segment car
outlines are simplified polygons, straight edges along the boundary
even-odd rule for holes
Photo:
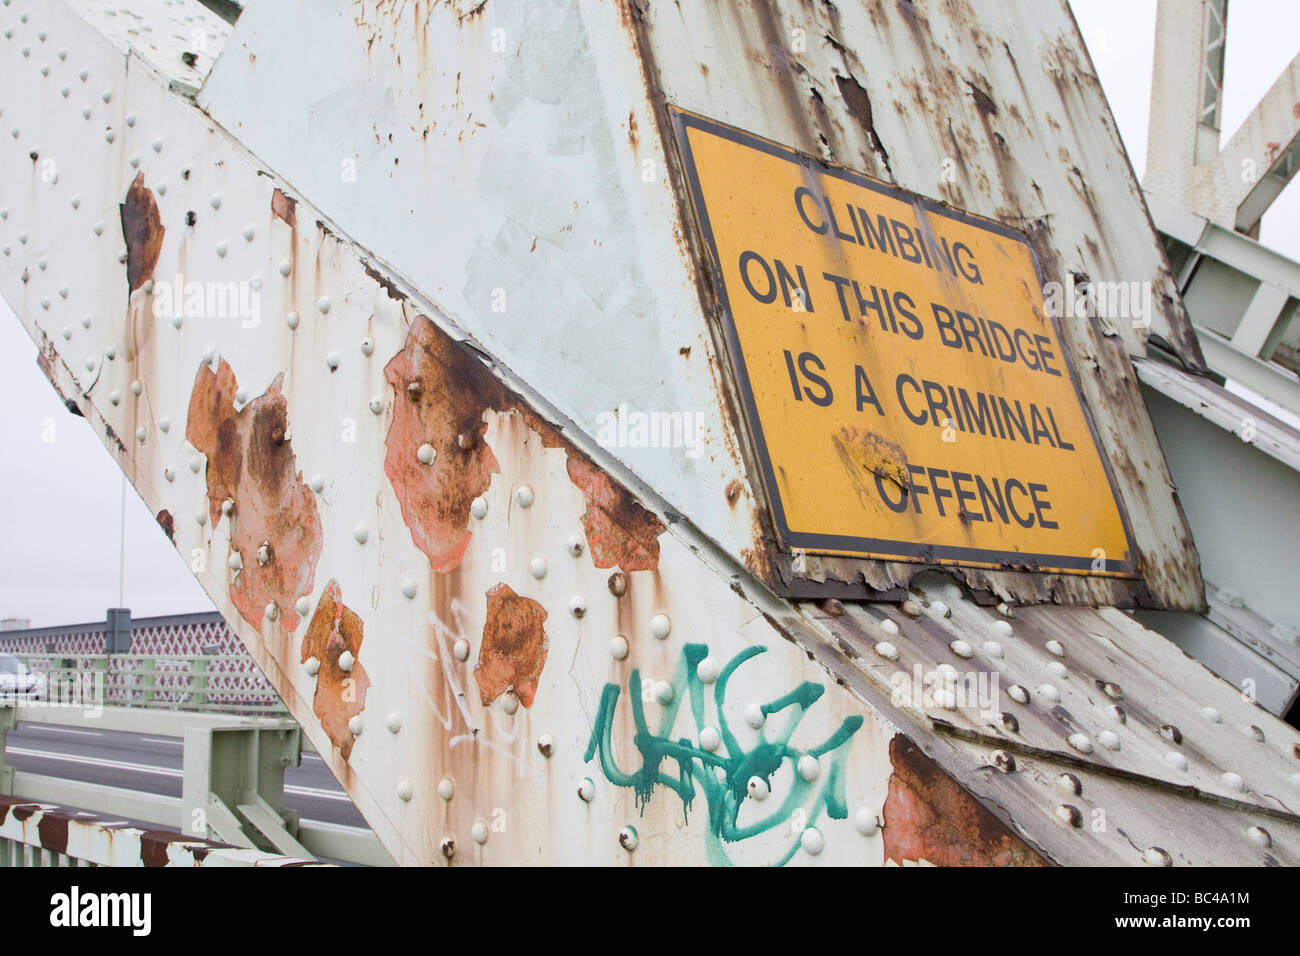
[[[48,691],[48,683],[44,675],[32,671],[25,662],[11,654],[0,652],[0,704],[24,701],[38,701],[47,699]]]

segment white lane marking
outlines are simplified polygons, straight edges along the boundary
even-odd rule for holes
[[[103,736],[103,731],[87,731],[57,726],[53,726],[40,724],[33,724],[24,722],[21,726],[21,731],[34,730],[39,730],[54,733],[88,736]]]
[[[182,777],[184,772],[180,769],[158,767],[128,762],[61,754],[44,751],[10,747],[7,752],[14,755],[42,758],[62,762],[80,764],[169,777]],[[352,802],[345,792],[293,785],[285,785],[284,789],[286,793],[323,799]]]
[[[140,738],[141,742],[167,745],[172,746],[179,746],[183,747],[183,740],[173,739],[155,738],[143,737],[145,738]]]

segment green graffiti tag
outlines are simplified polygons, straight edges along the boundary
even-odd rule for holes
[[[768,734],[760,729],[757,742],[748,750],[739,742],[725,718],[724,704],[729,680],[739,666],[767,649],[758,645],[739,652],[719,671],[713,689],[718,727],[710,728],[705,717],[706,684],[696,671],[709,652],[705,644],[686,644],[671,685],[671,699],[660,699],[662,710],[658,733],[650,731],[641,697],[639,669],[632,669],[627,688],[635,727],[634,745],[641,756],[641,767],[631,774],[620,769],[614,760],[612,741],[613,724],[621,688],[613,682],[605,685],[585,758],[589,762],[598,752],[601,771],[612,784],[633,789],[642,815],[657,785],[677,793],[688,815],[698,794],[703,794],[708,814],[708,860],[718,866],[732,863],[724,846],[785,826],[794,840],[775,865],[785,865],[799,848],[800,824],[812,826],[824,811],[828,819],[847,819],[844,777],[848,748],[844,746],[864,722],[861,714],[848,717],[819,745],[800,752],[788,744],[808,709],[825,693],[822,685],[809,682],[758,708],[766,719],[789,710],[785,725]],[[738,819],[745,800],[768,794],[772,778],[785,761],[790,761],[793,783],[781,804],[760,820],[740,826]],[[697,741],[684,737],[671,739],[681,702],[688,700],[697,731]],[[797,770],[800,757],[819,759],[829,754],[828,767],[818,766],[811,781]],[[699,743],[699,735],[715,731],[717,746],[711,750]],[[750,793],[750,782],[756,778],[763,783],[757,794]]]

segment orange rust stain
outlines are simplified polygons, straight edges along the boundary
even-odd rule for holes
[[[127,247],[127,270],[129,290],[133,292],[151,277],[158,260],[165,230],[161,223],[158,207],[151,191],[144,186],[144,174],[140,171],[131,183],[125,201],[119,205],[123,234]]]
[[[459,565],[470,543],[469,510],[474,498],[488,491],[492,473],[499,471],[498,460],[484,440],[486,411],[516,411],[547,448],[561,448],[567,453],[569,478],[584,494],[588,507],[582,519],[596,568],[620,567],[625,571],[657,569],[659,549],[657,539],[665,527],[557,431],[497,381],[479,361],[420,314],[413,320],[405,347],[385,366],[385,377],[396,393],[393,421],[386,440],[385,468],[416,546],[427,555],[435,572],[446,573]],[[419,462],[418,449],[425,443],[432,445],[436,455],[431,466]]]
[[[342,602],[341,587],[332,579],[325,588],[302,641],[300,659],[302,663],[315,656],[319,663],[313,709],[329,738],[339,750],[344,760],[349,758],[354,738],[348,727],[349,720],[364,709],[369,680],[360,660],[360,650],[363,638],[364,625],[359,616]],[[354,662],[350,672],[339,667],[339,658],[346,651],[351,652]]]
[[[891,776],[888,795],[882,810],[885,859],[897,862],[925,860],[940,866],[1003,866],[1012,865],[1045,866],[1044,860],[903,735],[897,733],[890,741]]]
[[[281,189],[275,188],[272,195],[271,208],[274,216],[284,222],[292,228],[296,226],[296,202],[285,194]]]
[[[213,526],[219,523],[223,501],[232,498],[231,546],[240,553],[243,566],[230,586],[230,597],[242,616],[259,630],[268,602],[278,606],[285,631],[293,631],[299,619],[294,605],[298,597],[310,593],[324,538],[315,498],[297,470],[288,432],[287,401],[281,392],[282,374],[268,389],[237,412],[233,404],[238,382],[228,363],[222,360],[216,373],[206,364],[199,367],[189,405],[186,438],[208,458],[206,476],[210,516]]]
[[[446,573],[459,565],[473,535],[467,528],[471,501],[488,490],[491,474],[499,470],[497,459],[482,438],[487,426],[482,417],[488,408],[505,406],[503,390],[474,359],[434,327],[427,317],[418,316],[411,326],[406,345],[385,367],[385,377],[396,393],[393,421],[386,440],[385,468],[416,546],[427,555],[435,572]],[[431,466],[420,463],[417,450],[427,442],[437,454]]]
[[[598,568],[620,567],[624,571],[655,570],[658,564],[659,552],[658,537],[665,528],[654,515],[645,509],[624,489],[614,484],[608,476],[588,460],[569,454],[568,473],[571,480],[585,495],[588,504],[582,520],[594,564]]]
[[[724,493],[729,506],[734,507],[744,487],[738,478],[733,478],[726,487]]]
[[[170,541],[174,542],[174,534],[175,530],[173,517],[168,510],[164,509],[157,513],[156,520]]]
[[[548,614],[539,602],[519,596],[506,584],[500,582],[487,592],[487,609],[478,662],[474,671],[483,705],[487,706],[508,690],[512,690],[525,707],[531,707],[548,653],[548,640],[543,627]]]

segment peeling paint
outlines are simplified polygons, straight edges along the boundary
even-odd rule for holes
[[[144,186],[144,174],[140,171],[131,183],[125,201],[119,205],[122,229],[127,248],[127,272],[129,289],[132,293],[151,277],[159,257],[165,230],[161,223],[158,207],[152,192]]]
[[[285,194],[281,189],[275,188],[272,195],[271,206],[273,215],[292,228],[296,227],[296,202]]]
[[[349,758],[355,740],[347,724],[351,718],[363,711],[370,682],[360,659],[364,625],[360,617],[343,603],[339,584],[332,579],[325,587],[301,644],[301,663],[314,656],[319,663],[313,707],[322,727],[345,761]],[[354,662],[349,672],[340,667],[339,660],[344,651],[351,652]]]
[[[175,541],[174,535],[175,533],[174,520],[171,514],[168,510],[164,509],[158,512],[156,519],[159,525],[172,543]]]
[[[507,584],[499,583],[486,593],[487,607],[478,662],[474,671],[483,705],[488,706],[502,694],[511,689],[525,707],[531,707],[548,653],[548,640],[543,625],[548,615],[542,605],[535,600],[517,595]]]
[[[899,862],[925,860],[936,865],[967,866],[1046,865],[1045,861],[901,733],[890,740],[890,759],[892,766],[888,796],[882,809],[885,860]]]
[[[624,571],[654,570],[658,566],[659,554],[658,536],[665,530],[663,524],[591,462],[571,454],[568,461],[568,473],[571,480],[585,494],[587,505],[582,521],[595,567],[603,569],[619,566]]]
[[[231,548],[240,554],[243,566],[230,585],[230,597],[242,616],[260,630],[268,602],[278,607],[285,630],[291,631],[297,626],[296,598],[310,593],[322,545],[322,530],[316,500],[297,469],[289,435],[287,401],[281,392],[282,374],[265,393],[236,411],[234,403],[238,383],[229,364],[222,360],[215,374],[207,364],[199,367],[190,401],[186,437],[207,459],[206,475],[210,520],[215,528],[222,515],[222,503],[229,498],[236,504],[231,514]],[[257,552],[265,546],[269,561],[260,563]]]

